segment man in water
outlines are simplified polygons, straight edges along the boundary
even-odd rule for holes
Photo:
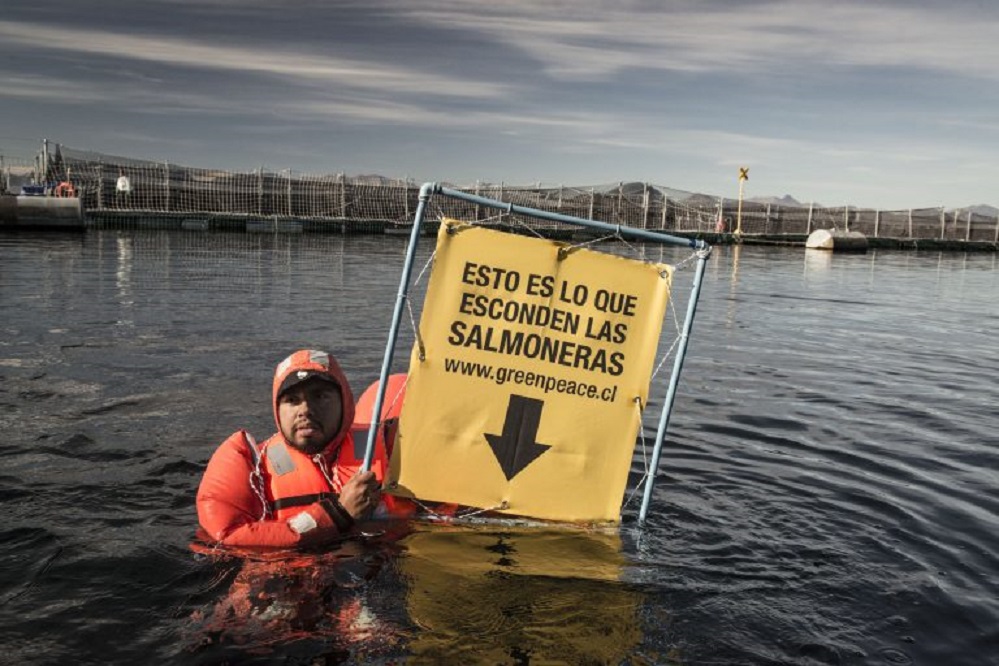
[[[368,516],[381,501],[380,485],[387,465],[384,442],[379,440],[371,471],[360,472],[364,451],[358,451],[350,432],[356,405],[342,368],[329,353],[313,350],[299,350],[278,364],[273,379],[273,406],[278,432],[259,445],[243,430],[236,432],[221,444],[208,463],[197,494],[197,507],[200,525],[199,538],[209,543],[233,547],[290,547],[322,545],[347,535],[357,521]]]

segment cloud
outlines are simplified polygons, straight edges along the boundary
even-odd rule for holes
[[[439,75],[414,68],[286,50],[269,49],[251,46],[221,46],[189,38],[126,34],[97,29],[64,27],[0,20],[0,37],[10,46],[17,45],[34,49],[43,43],[48,50],[103,56],[119,60],[146,61],[186,68],[273,75],[326,86],[346,86],[354,89],[389,90],[397,92],[426,93],[463,98],[493,98],[508,92],[503,85],[471,79]]]
[[[64,78],[29,74],[5,73],[0,70],[0,98],[48,101],[61,103],[82,102],[101,102],[105,99],[101,92],[83,83]]]
[[[388,101],[369,97],[338,96],[334,98],[288,101],[276,110],[283,115],[348,120],[364,124],[389,124],[401,126],[480,130],[484,131],[516,128],[561,132],[600,133],[620,122],[607,114],[589,112],[536,109],[524,109],[517,111],[507,109],[471,110],[458,110],[442,106],[431,106],[415,102]]]
[[[999,125],[992,119],[999,60],[999,10],[980,0],[898,0],[823,2],[812,0],[618,0],[504,0],[343,0],[333,3],[318,0],[150,0],[139,8],[108,0],[84,7],[61,0],[45,11],[20,0],[0,15],[0,100],[12,131],[66,140],[109,141],[115,151],[162,141],[164,158],[190,163],[206,158],[252,164],[282,148],[292,162],[314,153],[315,168],[349,169],[353,163],[391,174],[393,169],[463,172],[478,177],[483,169],[502,170],[504,178],[601,181],[655,177],[692,189],[732,188],[736,166],[753,166],[753,189],[844,188],[841,199],[851,199],[849,189],[868,188],[877,199],[944,188],[956,199],[987,200],[989,147]],[[318,135],[329,145],[316,152]],[[910,183],[915,168],[924,182]],[[407,165],[400,144],[413,156]],[[952,188],[944,180],[960,173]]]
[[[736,75],[768,75],[777,64],[785,72],[789,66],[802,71],[815,66],[914,68],[991,80],[999,79],[999,42],[991,38],[999,31],[999,20],[977,12],[961,13],[956,6],[914,8],[911,3],[803,2],[797,0],[733,3],[726,6],[696,2],[662,4],[628,2],[611,6],[600,2],[542,3],[526,0],[513,0],[502,3],[471,3],[458,0],[440,0],[424,3],[410,14],[411,19],[462,31],[475,31],[490,40],[501,41],[534,57],[555,78],[603,79],[627,69],[662,70],[685,72],[721,72]]]
[[[170,114],[174,113],[233,114],[232,101],[214,94],[158,87],[153,89],[133,85],[128,79],[96,82],[79,80],[72,77],[4,72],[0,69],[0,98],[51,103],[68,106],[83,105],[106,105],[110,99],[117,110],[127,109],[148,113]]]

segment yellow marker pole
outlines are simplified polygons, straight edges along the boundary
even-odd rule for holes
[[[741,223],[741,215],[745,180],[748,180],[748,167],[739,167],[739,192],[737,214],[737,221],[735,233],[736,236],[741,236],[742,232]]]

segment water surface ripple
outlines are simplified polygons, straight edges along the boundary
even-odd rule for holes
[[[587,531],[502,525],[383,524],[383,534],[332,550],[273,561],[228,559],[193,554],[194,494],[203,467],[217,443],[238,427],[269,435],[269,375],[274,362],[294,347],[333,348],[359,390],[377,375],[405,248],[401,238],[94,231],[83,235],[0,235],[0,422],[8,436],[0,445],[0,497],[6,518],[0,530],[0,636],[9,663],[329,663],[932,664],[999,664],[999,453],[995,427],[999,362],[999,266],[995,255],[881,252],[834,256],[785,248],[724,247],[712,256],[647,526],[636,525],[637,498],[627,504],[621,529]],[[659,373],[642,435],[650,443],[668,381]],[[638,247],[634,251],[678,261],[684,254]],[[640,446],[633,467],[633,481],[643,472]]]

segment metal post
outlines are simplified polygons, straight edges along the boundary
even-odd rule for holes
[[[971,231],[971,219],[972,213],[970,209],[967,212],[966,226],[965,241],[970,241]]]
[[[913,231],[912,229],[913,225],[913,217],[912,210],[911,207],[908,211],[908,237],[912,239]]]
[[[639,515],[639,524],[645,523],[661,456],[662,448],[670,418],[695,314],[707,259],[711,250],[699,251],[694,281],[688,301],[687,314],[682,329],[669,386],[657,432]]]
[[[649,198],[649,189],[648,184],[646,181],[644,184],[643,199],[643,213],[642,228],[647,230],[648,226]]]
[[[410,178],[409,180],[408,174],[405,178],[403,185],[404,211],[404,218],[408,220],[409,218],[409,209],[408,194]]]
[[[263,216],[263,165],[257,169],[258,174],[257,183],[257,214]]]
[[[877,238],[879,237],[880,213],[880,210],[875,210],[874,233],[874,237]]]
[[[942,241],[945,237],[946,215],[945,208],[941,206],[940,213],[940,238]]]
[[[103,158],[98,159],[98,171],[97,194],[97,209],[99,210],[103,209],[104,174],[104,169]]]
[[[739,189],[737,213],[735,236],[741,236],[742,232],[742,207],[744,192],[744,184],[747,179],[748,181],[748,169],[740,168],[739,183]]]
[[[594,188],[590,187],[590,200],[588,216],[588,220],[593,220],[594,216],[594,199],[595,197]]]
[[[810,202],[809,204],[806,231],[806,235],[810,235],[812,230],[813,218],[813,212],[814,202]]]
[[[844,215],[844,223],[845,231],[849,231],[849,205],[845,206]]]
[[[475,208],[474,218],[475,222],[479,222],[481,219],[481,207],[477,204]],[[481,181],[477,178],[475,186],[475,192],[476,196],[481,196]]]
[[[340,217],[342,220],[346,220],[346,182],[345,175],[342,171],[339,175],[340,187]]]
[[[362,467],[362,471],[370,470],[374,452],[376,436],[381,416],[381,411],[394,352],[399,327],[408,293],[411,274],[425,208],[435,188],[434,184],[427,183],[421,187],[418,206],[413,224],[397,297],[392,317],[388,340],[379,377],[379,383],[372,412]]]

